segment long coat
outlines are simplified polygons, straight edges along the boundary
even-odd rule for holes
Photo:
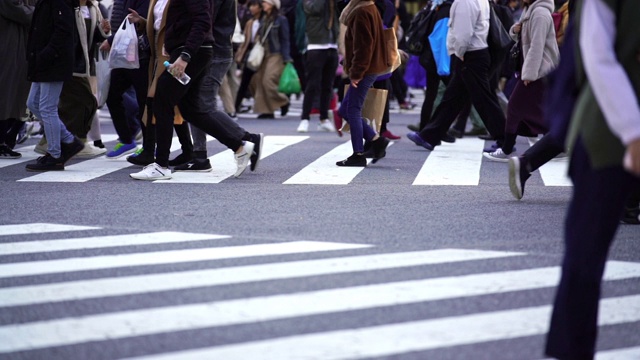
[[[139,26],[144,27],[146,34],[149,39],[150,49],[149,76],[149,85],[147,97],[152,99],[155,95],[156,89],[158,79],[165,69],[163,63],[169,60],[169,57],[162,54],[162,50],[164,46],[164,42],[166,26],[166,20],[169,7],[171,0],[167,1],[165,6],[159,31],[156,32],[154,25],[155,20],[154,9],[157,0],[150,0],[148,15],[145,21],[141,22]],[[176,105],[175,112],[174,124],[179,125],[183,123],[183,119]],[[142,120],[146,122],[148,116],[147,112],[151,110],[147,106]],[[153,123],[155,123],[155,117],[153,117]]]
[[[26,102],[30,87],[27,80],[26,51],[29,27],[33,13],[35,0],[29,1],[30,5],[22,0],[0,0],[0,53],[4,55],[0,56],[1,68],[6,70],[0,72],[0,82],[5,90],[0,93],[0,121],[8,119],[18,119],[25,115]]]
[[[74,62],[74,43],[77,39],[77,35],[73,10],[70,4],[65,0],[37,0],[30,29],[27,47],[28,70],[27,72],[28,80],[35,82],[64,82],[72,77]]]

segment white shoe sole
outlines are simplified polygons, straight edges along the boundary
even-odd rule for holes
[[[522,188],[520,182],[519,183],[520,162],[518,158],[509,161],[509,184],[512,195],[518,200],[521,200],[523,196],[522,192]]]
[[[139,176],[136,174],[130,174],[130,177],[137,180],[144,180],[148,181],[163,180],[169,180],[173,177],[171,176],[167,176],[153,177]]]
[[[510,160],[507,158],[499,158],[493,157],[489,154],[491,153],[484,152],[483,155],[486,158],[491,161],[498,162],[506,163]]]

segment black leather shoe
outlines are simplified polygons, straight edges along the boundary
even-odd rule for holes
[[[361,153],[359,154],[354,153],[354,154],[350,156],[346,159],[341,161],[339,161],[335,164],[338,166],[347,167],[366,167],[367,163],[364,154]]]
[[[60,171],[64,170],[64,161],[62,156],[55,158],[48,153],[45,154],[45,155],[38,158],[35,163],[31,163],[26,165],[26,171]]]
[[[149,151],[145,151],[143,150],[140,154],[136,155],[131,155],[126,158],[129,163],[140,166],[146,166],[155,162],[155,158],[153,154]]]
[[[178,166],[187,163],[192,160],[193,157],[192,154],[186,154],[183,152],[175,158],[169,161],[168,164],[170,166]]]
[[[69,144],[61,143],[61,150],[63,163],[65,163],[74,156],[78,153],[84,149],[84,142],[74,136],[74,140]]]
[[[454,143],[456,140],[457,139],[453,136],[447,133],[441,139],[441,141],[448,143]]]
[[[374,156],[372,162],[374,164],[379,160],[385,157],[386,155],[386,149],[388,146],[390,141],[386,138],[381,136],[378,139],[372,142],[372,147],[374,154]]]
[[[260,114],[256,117],[259,119],[274,119],[275,117],[273,113],[262,113],[264,114]]]

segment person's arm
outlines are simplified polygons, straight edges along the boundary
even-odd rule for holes
[[[290,54],[290,37],[289,26],[288,22],[285,17],[281,16],[279,18],[280,25],[279,38],[280,45],[280,49],[284,62],[294,62]]]
[[[34,11],[34,7],[23,4],[19,4],[12,0],[0,0],[0,16],[4,18],[15,22],[21,25],[27,26],[30,25],[32,17]]]
[[[351,58],[349,74],[352,84],[356,85],[364,77],[365,71],[369,68],[375,45],[371,37],[373,30],[371,27],[372,22],[368,12],[363,15],[359,16],[356,15],[352,23],[347,30],[352,33],[353,43],[353,54],[350,54]]]
[[[615,53],[616,21],[614,11],[600,0],[585,0],[582,12],[582,23],[589,26],[582,26],[579,40],[584,68],[599,106],[603,113],[611,131],[618,136],[627,148],[627,157],[631,157],[631,171],[640,176],[640,105],[630,80],[624,69],[618,61]]]
[[[451,40],[451,50],[454,55],[462,60],[469,46],[474,33],[474,26],[477,16],[479,13],[479,5],[475,4],[468,0],[457,0],[452,4],[451,11],[449,36]]]
[[[529,21],[531,24],[531,29],[529,49],[523,61],[521,80],[525,81],[525,85],[532,81],[538,80],[540,67],[542,66],[543,56],[549,29],[553,29],[553,21],[551,15],[547,13],[543,13],[547,11],[545,10],[538,12],[535,9]]]

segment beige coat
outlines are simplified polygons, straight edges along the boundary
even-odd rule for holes
[[[279,53],[270,54],[267,46],[265,46],[265,58],[258,70],[251,79],[250,90],[254,98],[253,112],[260,114],[271,114],[285,105],[289,103],[288,97],[284,94],[278,91],[280,77],[284,69],[283,56]]]
[[[155,95],[157,83],[160,76],[164,70],[164,62],[169,60],[169,57],[163,55],[162,51],[164,44],[166,18],[168,11],[170,0],[167,3],[164,9],[161,25],[157,35],[154,26],[155,17],[154,8],[157,0],[151,0],[149,6],[149,10],[147,18],[138,25],[145,30],[149,40],[150,48],[149,77],[149,85],[147,97],[152,99]],[[179,125],[184,121],[176,106],[175,113],[174,124]],[[145,122],[148,117],[147,111],[149,110],[147,106],[143,119]],[[155,117],[153,117],[153,123],[155,123]]]

